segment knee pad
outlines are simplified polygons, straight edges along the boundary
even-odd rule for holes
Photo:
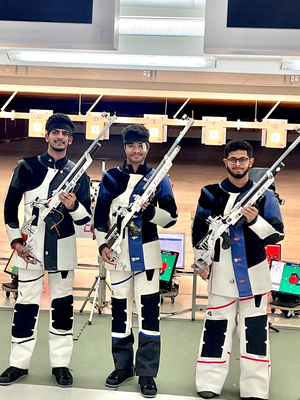
[[[260,307],[262,299],[262,295],[255,295],[254,298],[255,303],[255,307],[258,307],[256,308]]]
[[[203,339],[204,343],[202,349],[201,357],[221,358],[223,350],[222,346],[224,345],[225,339],[225,334],[227,330],[228,320],[205,320],[205,329]]]
[[[12,336],[16,338],[27,338],[33,336],[33,331],[35,326],[39,308],[38,304],[16,304],[15,307],[12,330]]]
[[[62,279],[66,279],[68,275],[69,271],[60,271]]]
[[[158,332],[159,330],[159,311],[160,297],[159,292],[147,295],[141,295],[141,308],[142,324],[142,328],[143,330],[154,331]]]
[[[112,332],[119,333],[125,333],[126,331],[126,325],[127,315],[126,311],[127,307],[127,299],[119,299],[112,297],[111,301],[112,309]]]
[[[152,281],[154,275],[154,271],[156,270],[153,269],[149,269],[151,270],[146,270],[145,273],[146,273],[147,281]]]
[[[52,312],[52,327],[57,330],[68,331],[72,329],[73,323],[73,297],[74,296],[70,295],[62,298],[53,299],[51,304]]]
[[[267,356],[267,343],[266,345],[267,337],[267,315],[262,315],[255,317],[249,317],[245,318],[245,326],[246,330],[245,334],[246,340],[246,352],[252,354],[263,356]]]

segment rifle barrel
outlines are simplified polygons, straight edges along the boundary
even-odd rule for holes
[[[89,147],[84,153],[75,165],[74,167],[59,186],[56,190],[56,192],[57,192],[61,191],[65,184],[69,181],[71,176],[76,172],[73,170],[79,166],[81,167],[84,163],[87,158],[87,155],[95,154],[97,152],[93,153],[92,153],[95,148],[98,150],[98,143],[101,137],[105,134],[109,127],[110,127],[117,117],[114,115],[108,122],[106,125],[96,138]]]
[[[258,189],[268,178],[269,174],[274,172],[280,165],[282,162],[293,149],[297,146],[300,141],[300,134],[297,138],[285,151],[275,162],[249,191],[241,201],[242,202],[247,202]],[[297,126],[295,129],[297,133],[300,133],[300,130]],[[239,201],[234,208],[234,209],[238,206],[240,206]]]
[[[190,118],[187,123],[185,127],[181,130],[178,136],[173,144],[161,161],[156,169],[156,173],[157,172],[165,165],[166,161],[167,160],[168,160],[172,161],[176,156],[180,150],[180,146],[178,146],[179,143],[183,137],[193,124],[194,123],[194,119]],[[144,192],[152,182],[153,179],[155,179],[155,172],[148,180],[146,184],[144,186],[142,190]]]

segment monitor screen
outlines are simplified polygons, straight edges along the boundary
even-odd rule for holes
[[[0,0],[0,42],[1,46],[12,48],[44,48],[61,49],[112,50],[118,50],[118,21],[120,5],[120,0],[28,0],[24,1],[16,0]],[[19,51],[10,51],[10,57],[22,57]],[[35,56],[30,53],[29,57]],[[47,55],[45,54],[39,56],[42,57]]]
[[[173,274],[175,269],[179,254],[178,252],[163,250],[161,250],[162,266],[160,270],[160,288],[163,289],[171,291],[171,289]]]
[[[228,0],[228,5],[227,26],[230,27],[265,28],[278,29],[300,29],[300,24],[298,13],[294,11],[299,9],[299,0],[251,0],[251,2],[248,0]]]
[[[172,232],[168,233],[164,232],[165,233],[159,233],[159,240],[161,249],[167,250],[180,253],[179,254],[178,261],[176,267],[177,268],[184,268],[185,266],[185,233],[178,233]]]
[[[300,264],[298,263],[291,262],[280,260],[281,261],[272,260],[271,265],[271,272],[272,290],[276,292],[300,296]]]
[[[285,56],[287,55],[299,55],[300,25],[298,16],[299,12],[299,0],[215,0],[207,0],[205,8],[205,21],[204,54],[246,54],[255,55],[260,54]]]
[[[82,0],[56,0],[46,1],[42,4],[40,0],[25,0],[27,1],[11,0],[8,2],[5,0],[0,0],[0,20],[13,21],[53,22],[72,23],[92,23],[92,14],[93,0],[85,0],[83,3]]]

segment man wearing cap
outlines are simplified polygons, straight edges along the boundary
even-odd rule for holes
[[[42,155],[23,159],[19,162],[14,171],[6,195],[4,207],[4,215],[7,232],[11,246],[15,251],[16,257],[15,264],[18,268],[19,280],[18,297],[15,305],[12,329],[12,342],[10,358],[10,366],[0,375],[0,385],[9,385],[26,376],[36,341],[40,302],[43,289],[44,273],[48,270],[48,277],[51,305],[49,331],[49,343],[50,361],[53,375],[57,384],[62,387],[72,386],[73,378],[68,368],[72,354],[73,346],[73,307],[72,284],[74,276],[74,270],[77,266],[76,242],[74,224],[84,225],[90,218],[89,178],[84,174],[79,181],[78,190],[74,193],[62,192],[59,196],[63,206],[49,215],[44,222],[39,216],[39,208],[35,206],[39,201],[44,204],[52,195],[53,191],[57,188],[75,165],[66,156],[68,146],[72,144],[73,138],[74,125],[68,116],[58,113],[51,116],[47,121],[45,139],[48,146],[47,152]],[[37,226],[38,230],[31,253],[42,262],[38,262],[30,256],[30,250],[24,247],[21,230],[19,226],[18,213],[19,204],[24,195],[24,224],[35,215],[32,224]]]
[[[116,264],[110,257],[110,250],[107,246],[105,237],[109,229],[116,221],[114,212],[119,206],[126,207],[134,201],[135,194],[138,194],[154,171],[145,161],[150,147],[149,142],[149,131],[142,125],[130,125],[122,131],[126,160],[122,166],[111,169],[104,173],[100,186],[94,219],[95,233],[99,250],[106,267],[110,271],[112,288],[112,352],[115,369],[108,377],[106,381],[106,387],[116,388],[137,374],[142,396],[147,397],[156,397],[157,389],[154,379],[158,373],[160,354],[160,341],[159,322],[160,316],[159,274],[162,263],[157,228],[157,224],[166,229],[175,224],[177,219],[177,210],[169,178],[166,175],[159,185],[154,199],[149,203],[142,205],[142,210],[135,216],[134,220],[141,228],[141,233],[132,232],[127,227],[121,246],[120,258]],[[134,339],[132,331],[132,312],[133,300],[135,300],[139,323],[138,346],[134,364],[133,345]]]

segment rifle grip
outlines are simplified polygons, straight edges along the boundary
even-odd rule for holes
[[[234,242],[234,241],[225,231],[221,236],[223,239],[222,248],[225,250],[229,249],[231,247]]]

